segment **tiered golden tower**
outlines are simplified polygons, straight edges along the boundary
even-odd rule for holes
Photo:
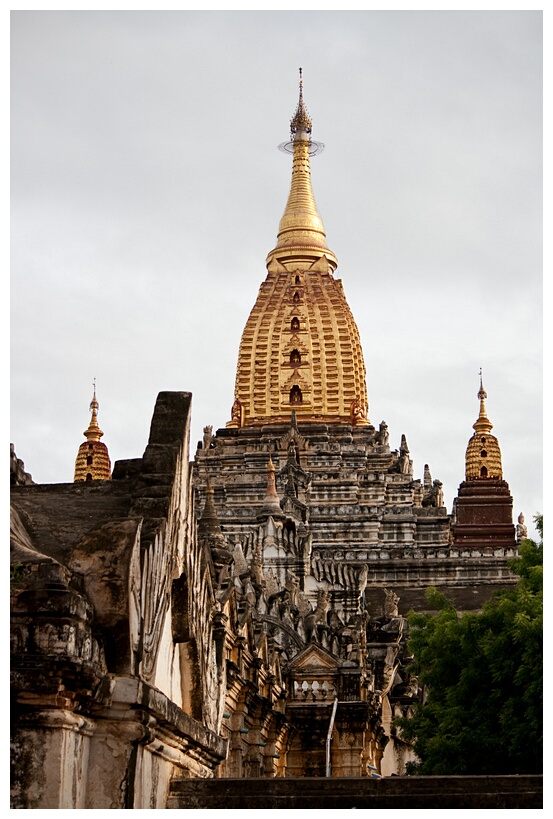
[[[492,424],[488,418],[485,403],[487,396],[482,384],[482,371],[480,371],[480,387],[477,395],[480,402],[479,416],[473,426],[474,432],[467,445],[465,479],[459,487],[458,494],[454,502],[453,546],[464,554],[466,549],[471,553],[484,555],[501,554],[504,549],[515,549],[515,528],[512,522],[512,508],[513,502],[507,481],[503,481],[501,453],[498,439],[491,434]]]
[[[487,416],[485,401],[487,394],[483,388],[482,374],[480,370],[480,388],[478,394],[480,405],[479,416],[473,426],[475,432],[468,442],[466,453],[466,471],[465,476],[467,481],[486,478],[502,479],[502,471],[501,452],[497,438],[489,433],[493,427]]]
[[[107,446],[100,440],[104,433],[99,427],[97,419],[99,404],[96,397],[95,383],[93,397],[90,405],[91,419],[87,430],[83,433],[87,440],[80,445],[75,464],[74,482],[81,482],[93,480],[111,480],[111,465]]]
[[[358,330],[344,293],[341,281],[333,277],[338,261],[327,245],[323,223],[316,206],[311,184],[310,159],[322,146],[311,140],[311,120],[304,105],[301,70],[299,100],[291,125],[291,140],[281,147],[293,155],[291,190],[279,227],[276,247],[266,256],[267,274],[245,327],[240,344],[232,418],[227,427],[257,426],[288,421],[294,409],[298,421],[368,425],[368,405],[364,363]]]

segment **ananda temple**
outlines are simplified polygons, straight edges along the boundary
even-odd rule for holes
[[[100,426],[109,427],[94,389],[90,421],[64,484],[36,485],[11,448],[11,568],[12,808],[190,808],[190,787],[201,780],[274,780],[383,779],[403,775],[414,753],[394,721],[407,716],[424,693],[409,669],[407,611],[425,609],[428,586],[444,591],[461,611],[478,609],[497,590],[515,582],[507,564],[525,533],[523,519],[513,526],[513,501],[503,473],[499,441],[493,434],[482,377],[475,384],[474,417],[468,418],[465,475],[451,510],[444,507],[442,484],[423,463],[415,470],[405,434],[398,449],[391,449],[387,423],[371,420],[365,365],[358,331],[316,203],[311,183],[310,158],[317,149],[301,88],[286,148],[292,159],[290,192],[238,350],[234,396],[229,394],[227,426],[215,431],[208,425],[194,453],[189,450],[191,393],[159,392],[142,456],[111,464]]]

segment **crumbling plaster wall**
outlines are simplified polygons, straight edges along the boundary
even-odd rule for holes
[[[226,753],[226,742],[205,726],[215,723],[219,703],[206,700],[201,709],[208,718],[202,724],[186,713],[190,693],[184,690],[183,651],[173,631],[172,584],[198,563],[188,457],[191,394],[185,393],[160,393],[156,404],[148,444],[142,460],[116,464],[113,481],[49,486],[15,485],[13,491],[12,565],[14,569],[12,631],[12,688],[14,703],[12,808],[164,808],[173,776],[209,777]],[[204,634],[203,666],[214,665],[209,618],[191,623],[191,634]],[[198,614],[210,614],[210,586],[194,584],[191,590]]]

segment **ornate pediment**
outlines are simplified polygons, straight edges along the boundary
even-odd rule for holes
[[[290,671],[298,671],[302,672],[319,670],[323,671],[336,670],[340,667],[340,662],[331,653],[319,646],[311,643],[306,649],[295,657],[290,665]]]
[[[295,348],[304,356],[308,356],[310,352],[308,344],[296,333],[295,333],[290,336],[291,337],[282,344],[282,353],[285,355],[289,355]]]
[[[283,379],[281,386],[281,391],[287,392],[295,385],[299,386],[303,393],[311,390],[310,378],[309,380],[304,376],[308,375],[308,371],[303,371],[299,369],[293,369],[287,378]]]

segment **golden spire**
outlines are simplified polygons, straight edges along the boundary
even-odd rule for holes
[[[97,420],[99,405],[96,396],[96,386],[94,378],[93,387],[93,397],[90,404],[91,418],[88,428],[83,433],[87,440],[80,445],[75,464],[74,478],[75,482],[94,480],[111,480],[111,465],[107,446],[100,440],[104,433],[100,428]]]
[[[91,420],[88,429],[83,433],[88,441],[99,441],[104,433],[99,427],[97,420],[97,417],[99,408],[99,404],[96,397],[96,391],[95,378],[93,384],[93,397],[89,409],[91,412]]]
[[[485,401],[487,394],[483,387],[482,376],[482,369],[480,369],[480,386],[477,396],[480,402],[479,416],[473,426],[475,432],[469,441],[466,452],[466,467],[465,472],[466,480],[487,479],[491,478],[502,479],[501,451],[496,437],[489,433],[493,427],[487,416]]]
[[[243,332],[239,350],[234,402],[228,427],[237,428],[275,423],[288,423],[294,409],[299,422],[336,423],[358,426],[368,425],[368,405],[364,362],[358,331],[340,280],[333,277],[338,261],[327,245],[323,224],[316,206],[311,186],[310,159],[322,146],[311,139],[311,120],[304,104],[301,68],[299,99],[291,124],[291,141],[280,147],[293,155],[292,183],[284,214],[280,222],[276,247],[267,256],[267,274]]]
[[[290,191],[284,214],[280,221],[276,247],[268,255],[267,264],[275,257],[282,261],[292,258],[318,259],[323,251],[328,260],[333,271],[337,266],[337,258],[327,247],[326,236],[323,223],[318,211],[311,185],[310,157],[324,148],[321,144],[311,140],[312,123],[303,100],[303,90],[302,69],[300,69],[299,99],[295,113],[290,123],[291,141],[281,146],[284,151],[293,154],[292,178]]]
[[[295,135],[300,131],[305,131],[307,135],[311,134],[312,122],[304,105],[303,96],[303,88],[302,69],[300,66],[299,71],[300,78],[299,81],[299,99],[296,111],[290,123],[291,135],[291,139],[294,140]]]
[[[487,417],[486,411],[485,400],[488,396],[483,387],[482,376],[482,370],[480,367],[480,388],[477,395],[480,401],[480,407],[479,416],[476,422],[474,423],[473,428],[477,433],[485,433],[490,432],[493,426]]]

